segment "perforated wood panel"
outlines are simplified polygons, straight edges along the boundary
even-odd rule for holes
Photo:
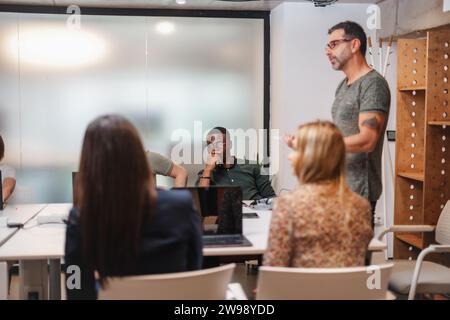
[[[425,91],[421,90],[417,91],[403,91],[398,93],[397,106],[397,141],[402,141],[397,146],[397,173],[414,173],[423,175],[424,169],[424,149],[425,127]]]
[[[426,150],[426,163],[424,187],[424,212],[426,213],[424,221],[427,224],[436,224],[440,214],[445,204],[450,197],[450,159],[449,154],[450,142],[450,127],[446,126],[432,126],[428,126],[426,139],[427,143]]]
[[[394,218],[394,223],[401,225],[415,225],[423,223],[423,183],[412,179],[396,176],[396,195],[395,210],[396,214]]]
[[[424,88],[426,85],[426,68],[427,46],[427,39],[399,39],[397,44],[398,58],[398,89],[401,90],[405,89]]]
[[[427,76],[428,80],[427,87],[427,121],[448,121],[450,125],[450,115],[449,106],[450,98],[449,94],[450,70],[450,33],[447,31],[442,31],[438,32],[428,32],[428,59]]]
[[[416,260],[420,251],[419,249],[412,245],[398,239],[395,239],[394,244],[394,254],[396,258],[396,259],[415,260]]]
[[[398,43],[398,71],[397,118],[396,184],[395,193],[395,214],[394,223],[399,224],[427,224],[436,225],[440,214],[446,202],[450,197],[450,113],[449,109],[450,97],[450,31],[435,31],[427,33],[427,39],[401,39]],[[417,258],[417,249],[422,249],[434,242],[434,233],[412,234],[396,234],[394,249],[395,258],[412,259]],[[432,260],[438,259],[434,256]]]

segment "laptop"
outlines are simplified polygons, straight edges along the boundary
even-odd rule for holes
[[[3,200],[3,186],[2,173],[0,169],[0,210],[3,210],[5,208],[5,204]]]
[[[197,210],[201,216],[203,233],[203,243],[204,247],[211,247],[252,246],[252,244],[243,234],[243,228],[242,223],[243,219],[242,206],[242,191],[240,187],[209,186],[211,187],[196,187],[178,188],[187,190],[191,192],[194,204]]]

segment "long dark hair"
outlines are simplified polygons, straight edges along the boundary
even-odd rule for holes
[[[76,179],[75,207],[79,208],[80,216],[81,244],[83,262],[91,269],[98,273],[100,282],[103,286],[108,277],[121,275],[135,271],[137,258],[141,242],[141,233],[143,221],[151,216],[151,209],[156,200],[156,191],[149,166],[140,137],[135,127],[124,117],[116,115],[106,115],[98,118],[90,123],[85,133],[80,162],[79,172]]]
[[[4,142],[1,135],[0,136],[0,162],[3,159],[4,155],[5,148],[4,143]]]

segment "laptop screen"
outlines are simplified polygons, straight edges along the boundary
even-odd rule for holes
[[[236,234],[242,234],[242,191],[240,187],[228,187],[212,186],[210,187],[202,187],[182,188],[190,191],[192,195],[194,204],[202,218],[203,234],[206,235],[214,235],[225,234],[229,235]]]

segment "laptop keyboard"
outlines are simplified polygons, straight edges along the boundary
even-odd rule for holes
[[[227,245],[240,244],[244,241],[242,235],[210,235],[206,236],[203,236],[203,246],[220,245]]]

